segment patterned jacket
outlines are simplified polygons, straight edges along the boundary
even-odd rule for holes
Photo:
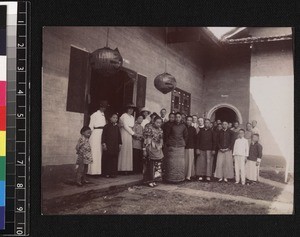
[[[77,144],[76,147],[77,155],[78,155],[77,159],[76,164],[91,164],[93,161],[92,157],[91,148],[89,141],[90,140],[82,135],[79,139]]]

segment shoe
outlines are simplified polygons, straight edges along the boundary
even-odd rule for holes
[[[245,185],[245,183],[242,183],[242,185]]]
[[[191,181],[191,179],[190,178],[186,178],[187,181]]]
[[[203,178],[201,177],[198,178],[199,181],[203,181]]]
[[[153,182],[153,185],[156,186],[157,186],[156,182]]]
[[[224,179],[224,180],[227,184],[228,180],[225,178]]]
[[[153,183],[149,183],[148,186],[153,188],[154,186],[154,184]]]
[[[218,182],[222,182],[224,180],[222,178],[218,180]]]
[[[237,182],[236,180],[235,184],[239,184],[238,180]]]
[[[210,183],[211,179],[210,177],[206,177],[206,181],[209,181]]]
[[[76,182],[76,185],[80,187],[84,186],[83,185],[81,182]]]

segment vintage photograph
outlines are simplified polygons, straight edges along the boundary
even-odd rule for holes
[[[76,27],[44,26],[43,31],[42,85],[42,215],[119,215],[136,214],[140,215],[155,214],[211,215],[294,214],[294,49],[293,28],[289,27],[134,27],[96,26]]]

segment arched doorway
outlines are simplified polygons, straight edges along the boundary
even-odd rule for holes
[[[222,107],[224,108],[220,108],[215,111],[215,120],[227,121],[233,123],[238,120],[237,117],[236,113],[231,109],[230,108]]]
[[[242,117],[240,112],[239,111],[235,106],[228,104],[219,104],[215,106],[207,113],[207,117],[212,120],[215,121],[219,119],[219,120],[223,121],[225,120],[232,123],[236,121],[238,121],[241,125],[243,122]]]

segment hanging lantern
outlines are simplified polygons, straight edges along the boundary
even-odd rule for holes
[[[166,94],[170,92],[176,88],[177,83],[175,77],[170,74],[166,72],[163,73],[158,75],[154,80],[154,85],[156,88],[156,89],[160,91],[164,94]]]
[[[114,50],[108,47],[103,47],[105,48],[98,49],[94,51],[91,55],[90,62],[92,68],[100,71],[103,75],[107,76],[112,75],[119,71],[123,63],[123,59],[120,53],[119,52],[118,48],[114,49]]]

